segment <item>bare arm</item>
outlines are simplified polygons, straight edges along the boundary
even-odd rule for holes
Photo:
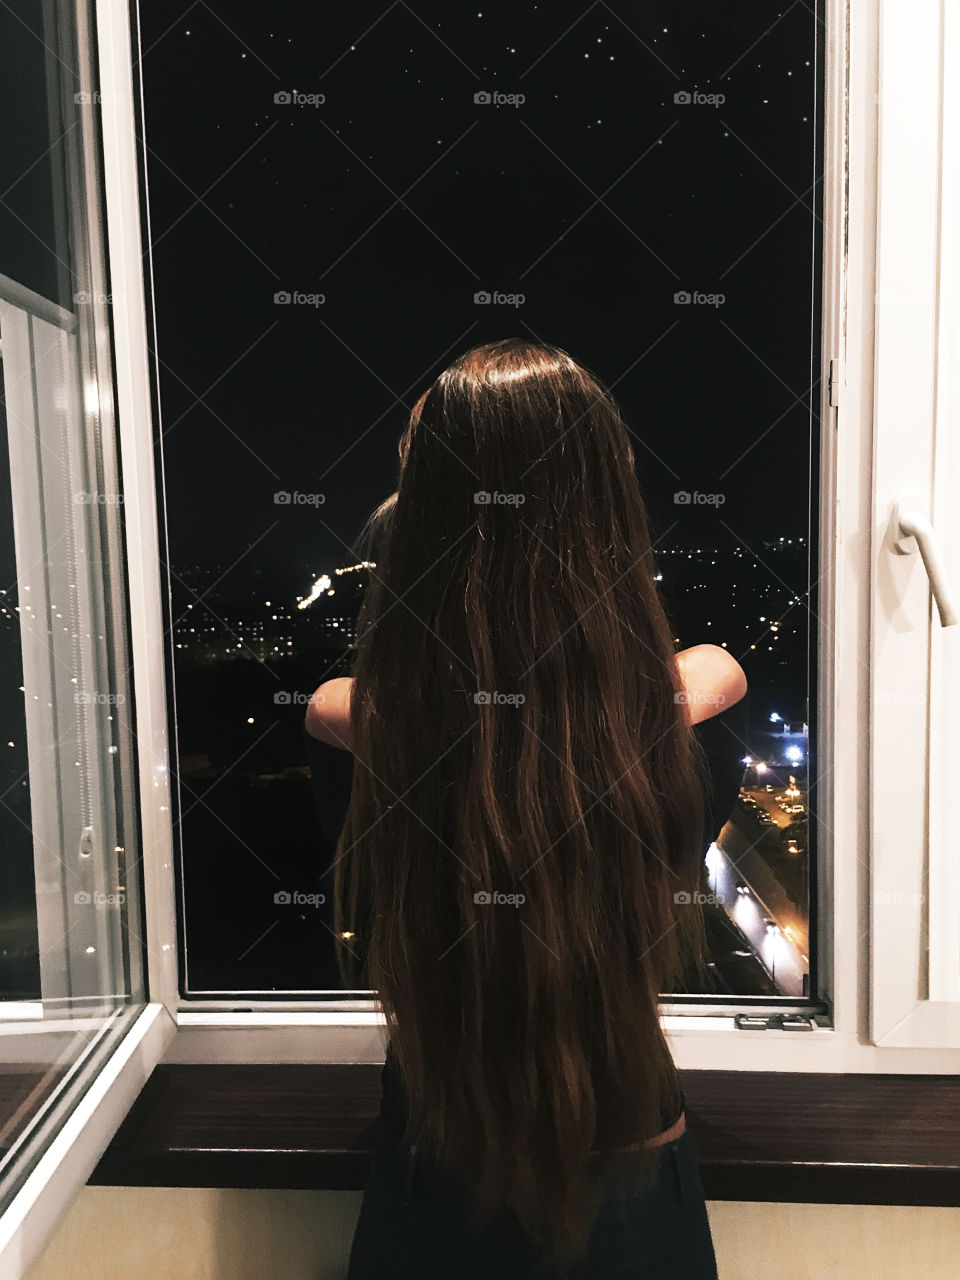
[[[700,644],[677,653],[677,662],[686,693],[678,695],[687,711],[689,722],[695,724],[719,714],[740,700],[746,692],[747,682],[742,668],[729,652],[716,645]],[[310,698],[306,714],[306,727],[311,736],[324,743],[347,750],[352,749],[352,728],[350,718],[350,701],[353,678],[341,677],[322,683]]]
[[[740,700],[748,690],[746,676],[736,659],[722,647],[710,644],[700,644],[677,653],[677,662],[685,692],[677,696],[685,705],[690,723],[695,724],[719,714]]]
[[[324,682],[314,693],[308,703],[306,715],[306,727],[311,736],[324,743],[347,750],[352,748],[352,730],[350,718],[350,700],[353,681],[352,677],[341,677]]]

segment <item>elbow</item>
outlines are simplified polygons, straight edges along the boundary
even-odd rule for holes
[[[746,694],[748,687],[747,677],[743,669],[734,657],[725,650],[719,650],[724,656],[725,669],[722,685],[724,700],[723,706],[732,706],[739,702]]]
[[[746,694],[748,687],[747,677],[742,667],[728,650],[718,645],[705,644],[696,646],[691,652],[696,654],[696,687],[701,696],[697,700],[700,705],[694,712],[696,719],[705,719],[721,713],[741,700]]]
[[[315,739],[326,744],[346,750],[351,749],[350,697],[350,680],[335,679],[327,682],[315,690],[308,703],[305,719],[306,731]]]

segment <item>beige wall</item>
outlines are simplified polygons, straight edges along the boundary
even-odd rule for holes
[[[85,1187],[29,1276],[29,1280],[249,1280],[342,1280],[360,1198],[358,1192]],[[960,1209],[710,1202],[709,1208],[722,1280],[901,1280],[906,1276],[928,1280],[956,1280],[960,1272]]]

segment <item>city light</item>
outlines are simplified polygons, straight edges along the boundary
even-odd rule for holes
[[[355,572],[361,569],[367,569],[376,567],[376,562],[361,561],[357,564],[350,566],[343,567],[334,569],[334,573],[339,576],[345,573]]]
[[[770,538],[761,561],[747,548],[657,547],[652,576],[662,586],[669,557],[671,595],[690,605],[703,632],[709,630],[717,646],[755,662],[755,713],[745,734],[764,755],[755,757],[743,743],[741,803],[718,843],[705,852],[703,890],[711,889],[710,906],[729,921],[717,967],[722,970],[727,957],[753,958],[750,967],[763,988],[799,985],[806,935],[800,906],[778,926],[783,898],[777,894],[784,883],[799,895],[807,876],[807,725],[801,726],[807,637],[796,607],[807,603],[807,595],[796,596],[769,565],[803,550],[805,540]],[[323,669],[358,643],[357,613],[376,564],[372,561],[320,569],[324,559],[307,557],[246,581],[226,577],[227,564],[192,567],[174,582],[173,645],[178,669],[232,668],[224,680],[250,679],[240,701],[257,701],[260,674],[255,663],[274,671],[303,659]],[[24,615],[5,613],[14,603],[0,590],[0,624],[31,617],[24,593]],[[281,776],[265,746],[263,777],[279,788]],[[190,768],[211,777],[215,769],[198,751]],[[762,702],[773,696],[791,712],[768,711],[764,728]],[[783,769],[797,768],[804,787],[783,784]],[[336,931],[335,937],[351,947],[359,934]],[[167,777],[155,773],[155,786],[167,787]],[[677,646],[694,638],[692,634],[675,637]],[[301,582],[310,583],[306,597],[299,595]],[[255,728],[253,713],[241,720]],[[249,674],[235,668],[248,663]]]
[[[297,607],[301,610],[305,609],[317,599],[319,598],[321,594],[329,589],[331,585],[331,578],[327,575],[323,575],[314,582],[309,596],[298,601]]]

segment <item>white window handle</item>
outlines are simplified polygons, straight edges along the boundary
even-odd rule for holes
[[[946,576],[934,530],[929,519],[924,513],[918,500],[911,497],[898,503],[895,512],[895,534],[894,549],[901,554],[910,554],[918,550],[927,573],[932,593],[938,608],[941,622],[944,627],[955,625],[960,621],[957,605]]]

